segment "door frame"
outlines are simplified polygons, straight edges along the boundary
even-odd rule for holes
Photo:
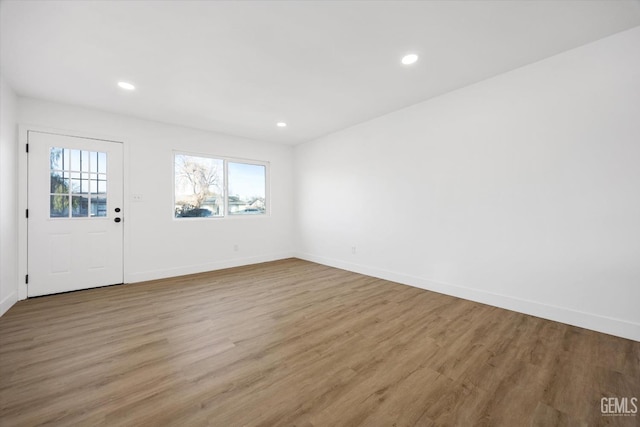
[[[25,279],[28,272],[28,220],[25,215],[28,207],[28,155],[26,151],[26,145],[28,141],[28,132],[31,131],[63,135],[67,136],[121,143],[123,150],[123,207],[125,218],[130,218],[131,199],[128,184],[130,176],[129,160],[130,148],[125,138],[117,136],[100,134],[93,132],[77,131],[34,125],[19,124],[18,153],[18,198],[17,202],[18,222],[18,301],[27,299],[27,285]],[[129,270],[127,261],[130,255],[130,227],[125,225],[127,221],[123,222],[124,227],[123,240],[123,275],[124,283],[129,283]]]

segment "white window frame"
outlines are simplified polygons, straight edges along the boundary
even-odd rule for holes
[[[241,218],[263,218],[270,217],[271,213],[270,176],[270,162],[258,160],[221,156],[205,153],[191,152],[179,150],[173,150],[171,159],[172,163],[171,169],[173,174],[172,186],[173,190],[172,199],[172,219],[180,222],[184,221],[213,220],[225,220]],[[203,217],[175,217],[176,187],[176,174],[175,161],[177,155],[182,155],[194,157],[200,157],[223,161],[223,214],[219,216]],[[254,214],[250,215],[244,214],[229,214],[228,167],[228,162],[260,166],[265,166],[265,212],[261,214]]]

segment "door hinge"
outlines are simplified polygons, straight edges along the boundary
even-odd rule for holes
[[[27,142],[26,147],[26,153],[29,153],[29,145]]]
[[[29,210],[27,209],[25,209],[25,214],[26,218],[29,218]]]
[[[27,275],[29,274],[25,275],[25,284],[28,284],[29,282],[29,275]]]

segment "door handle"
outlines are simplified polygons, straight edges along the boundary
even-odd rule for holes
[[[113,220],[117,223],[121,222],[121,218],[117,217]]]

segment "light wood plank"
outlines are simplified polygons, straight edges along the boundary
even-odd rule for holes
[[[32,299],[15,304],[0,320],[0,426],[69,425],[357,426],[550,425],[639,425],[640,417],[601,417],[600,397],[640,397],[640,343],[299,260],[287,260],[137,284],[108,287]]]

